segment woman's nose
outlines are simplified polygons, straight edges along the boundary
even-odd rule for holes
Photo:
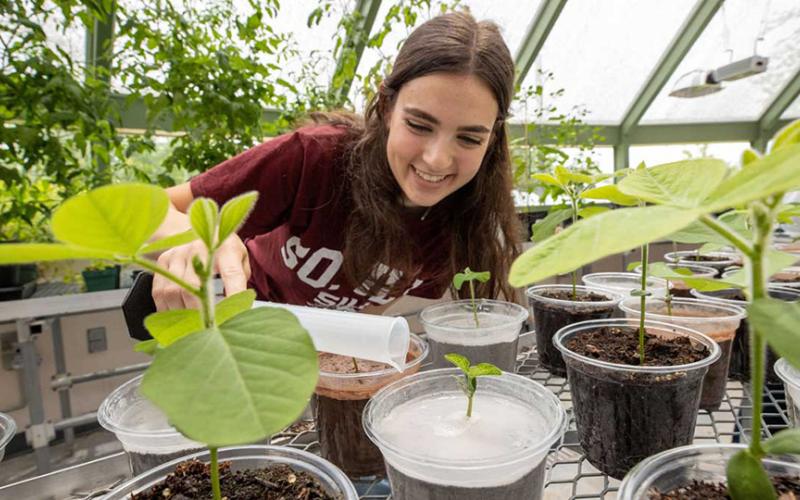
[[[448,141],[442,138],[435,138],[427,142],[423,157],[424,162],[432,169],[435,170],[432,174],[443,171],[449,168],[452,162],[452,155]]]

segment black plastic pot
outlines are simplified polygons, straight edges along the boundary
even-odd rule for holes
[[[37,268],[35,264],[25,264],[23,265],[6,265],[0,266],[0,301],[19,300],[30,297],[36,291],[36,280],[38,276]]]

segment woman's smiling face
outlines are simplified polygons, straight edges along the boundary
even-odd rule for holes
[[[466,184],[477,174],[489,145],[498,112],[498,106],[491,89],[476,76],[446,73],[433,73],[410,81],[402,86],[390,108],[386,118],[388,128],[387,155],[391,170],[402,191],[406,206],[431,207]]]

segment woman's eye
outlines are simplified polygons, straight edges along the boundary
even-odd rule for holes
[[[407,125],[408,126],[412,129],[416,131],[423,132],[427,132],[431,130],[430,128],[424,125],[417,123],[414,122],[410,120],[405,120]]]
[[[468,144],[477,146],[482,144],[482,140],[474,138],[475,137],[465,136],[460,136],[459,139]]]

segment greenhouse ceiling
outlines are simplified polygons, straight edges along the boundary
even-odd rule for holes
[[[583,110],[583,120],[597,126],[605,144],[615,146],[615,165],[627,164],[628,147],[633,144],[653,144],[746,141],[763,150],[766,138],[790,119],[800,117],[800,4],[795,0],[503,0],[464,0],[456,3],[468,7],[477,19],[491,19],[500,26],[518,67],[518,84],[524,89],[546,84],[564,91],[552,98],[560,110]],[[300,58],[333,53],[337,19],[330,15],[311,28],[307,17],[320,4],[315,0],[283,1],[271,24],[293,34],[298,42]],[[756,55],[768,58],[767,71],[737,80],[722,82],[715,93],[692,99],[669,96],[695,74],[705,75],[713,69]],[[412,23],[390,31],[378,51],[366,46],[366,37],[350,37],[344,42],[354,45],[355,61],[332,61],[316,77],[330,81],[340,65],[356,63],[359,76],[381,57],[391,60],[404,36],[427,17],[421,15]],[[326,3],[332,12],[360,12],[354,33],[376,33],[392,8],[405,2],[393,0],[346,0]],[[96,62],[97,49],[113,36],[113,24],[98,24],[85,45],[87,62]],[[522,134],[522,123],[536,121],[519,102],[513,108],[512,132]],[[136,128],[144,121],[144,112],[133,107],[123,115],[122,126]],[[357,95],[348,80],[339,86],[348,90],[351,101],[359,108]],[[415,2],[428,4],[429,15],[437,14],[432,2]],[[285,70],[297,62],[287,61]]]

